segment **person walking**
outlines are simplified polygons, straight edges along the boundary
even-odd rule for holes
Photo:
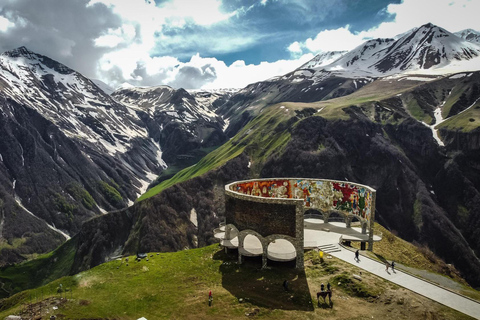
[[[392,271],[395,272],[395,268],[394,270],[395,266],[395,262],[393,261],[392,260],[391,267]]]
[[[384,264],[386,265],[386,270],[388,274],[388,268],[389,270],[390,264],[389,265],[388,261]]]
[[[357,261],[358,263],[359,259],[359,251],[358,248],[355,252],[355,258]]]
[[[327,284],[327,291],[331,291],[331,286],[329,282]]]

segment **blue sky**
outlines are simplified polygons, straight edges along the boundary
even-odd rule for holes
[[[480,30],[480,0],[227,0],[61,0],[0,0],[0,49],[4,51],[23,46],[57,60],[89,77],[99,79],[114,87],[127,83],[140,86],[169,85],[174,87],[197,88],[242,87],[250,83],[289,72],[323,51],[352,49],[368,39],[380,37],[393,37],[425,23],[431,22],[452,32],[469,28]]]

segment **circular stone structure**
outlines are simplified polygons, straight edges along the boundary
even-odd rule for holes
[[[215,236],[221,240],[221,245],[227,248],[238,248],[239,263],[242,263],[243,256],[262,256],[262,267],[267,266],[267,259],[278,261],[287,261],[296,260],[296,268],[304,268],[304,218],[312,214],[321,216],[324,222],[328,223],[330,215],[342,215],[345,219],[346,228],[350,228],[353,219],[360,221],[362,233],[366,235],[368,229],[368,249],[373,250],[373,227],[376,191],[370,187],[352,182],[321,179],[287,178],[272,178],[238,181],[225,185],[226,218],[225,222]]]

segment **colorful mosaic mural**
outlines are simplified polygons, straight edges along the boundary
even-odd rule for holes
[[[372,192],[363,186],[345,182],[322,180],[306,180],[302,179],[296,180],[264,180],[250,181],[231,185],[230,190],[249,195],[263,197],[304,199],[304,206],[307,207],[324,211],[336,210],[356,215],[365,219],[370,220],[372,204]]]

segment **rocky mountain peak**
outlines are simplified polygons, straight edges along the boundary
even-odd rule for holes
[[[31,57],[38,55],[24,46],[22,46],[12,50],[4,52],[2,55],[4,56],[16,58],[17,57],[22,57],[33,58]]]
[[[322,77],[324,76],[323,70],[346,78],[380,77],[420,71],[428,73],[432,70],[448,67],[451,71],[461,71],[476,70],[475,66],[470,67],[464,63],[460,66],[457,62],[469,61],[480,56],[479,33],[472,30],[467,30],[454,34],[432,23],[428,23],[413,29],[394,38],[369,40],[361,45],[346,53],[342,53],[336,60],[325,63],[326,59],[324,53],[318,55],[313,59],[299,68],[302,69],[315,68]],[[456,70],[460,67],[464,69]]]
[[[33,70],[39,68],[40,66],[44,66],[57,72],[64,75],[74,73],[75,71],[64,65],[48,57],[41,55],[30,50],[24,46],[2,53],[0,57],[4,57],[0,63],[3,65],[7,64],[14,65],[22,65],[28,67]],[[24,58],[25,61],[19,61],[18,58]],[[13,57],[12,61],[9,60]]]
[[[467,41],[480,44],[480,32],[472,29],[466,29],[455,33],[454,34]]]

